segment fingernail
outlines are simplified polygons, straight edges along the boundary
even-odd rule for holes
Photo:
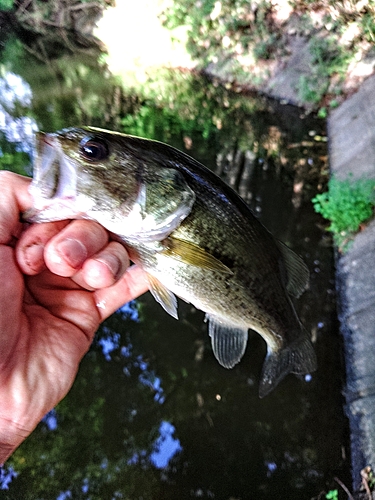
[[[57,247],[58,251],[66,262],[72,267],[76,269],[82,266],[82,265],[87,258],[87,250],[85,246],[79,241],[75,239],[68,238],[59,243]]]
[[[122,268],[120,261],[114,256],[110,254],[109,254],[104,257],[100,257],[96,259],[97,261],[102,263],[106,265],[109,269],[114,279],[117,279],[121,271],[121,266]]]
[[[44,265],[44,246],[39,244],[33,244],[25,248],[24,253],[24,258],[27,265],[30,269],[36,272],[42,269]]]

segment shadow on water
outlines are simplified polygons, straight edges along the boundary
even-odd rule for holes
[[[180,321],[176,321],[165,313],[149,294],[125,306],[101,326],[70,393],[43,421],[2,470],[0,498],[175,499],[195,498],[206,499],[308,500],[331,488],[335,474],[348,484],[347,429],[343,414],[341,392],[343,374],[335,306],[332,249],[310,201],[323,184],[327,152],[325,143],[318,140],[324,133],[321,123],[311,117],[301,118],[301,110],[265,100],[236,95],[213,83],[191,75],[173,76],[167,85],[182,88],[183,103],[166,93],[158,101],[144,95],[128,95],[107,75],[100,77],[100,68],[81,59],[65,57],[49,66],[18,66],[17,71],[31,87],[32,99],[18,108],[18,115],[29,115],[38,128],[51,129],[82,123],[105,126],[166,141],[186,151],[215,171],[239,192],[270,231],[290,246],[305,259],[311,272],[310,287],[295,304],[304,326],[312,333],[318,356],[319,370],[305,381],[289,375],[265,400],[258,399],[259,374],[265,354],[265,344],[259,336],[252,332],[244,360],[232,370],[225,370],[214,360],[202,313],[185,303],[179,303]],[[7,134],[3,126],[1,151],[10,155],[2,167],[11,169],[24,140]],[[7,69],[15,69],[3,61],[3,78]],[[13,111],[3,103],[2,113]]]

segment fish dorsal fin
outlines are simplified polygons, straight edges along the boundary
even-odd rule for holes
[[[282,254],[287,273],[287,282],[286,287],[288,292],[295,297],[299,297],[307,288],[309,279],[309,271],[303,260],[293,251],[283,243],[277,239],[277,244]]]
[[[163,242],[166,247],[162,253],[183,263],[206,269],[213,271],[217,271],[222,273],[233,274],[231,270],[215,257],[197,245],[193,243],[175,238],[175,237],[170,236]]]
[[[147,277],[151,294],[152,294],[156,301],[159,302],[166,312],[176,319],[178,319],[177,306],[177,300],[174,294],[170,291],[155,277],[148,273],[147,272]]]
[[[215,316],[206,314],[206,318],[209,323],[209,334],[211,338],[212,349],[216,358],[221,365],[226,368],[233,368],[242,358],[246,348],[248,336],[248,328],[239,328],[224,322]]]

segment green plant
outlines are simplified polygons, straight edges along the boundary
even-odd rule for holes
[[[202,0],[198,2],[192,0],[172,1],[163,14],[164,25],[169,29],[174,29],[179,26],[184,26],[188,27],[187,49],[191,56],[205,66],[213,62],[224,61],[235,54],[240,45],[245,53],[252,53],[256,59],[269,59],[274,57],[278,41],[281,36],[281,30],[279,26],[273,19],[273,4],[268,0],[261,0],[255,3],[244,0],[232,0],[228,2],[215,2],[215,0]]]
[[[363,35],[366,40],[372,44],[375,40],[375,23],[374,19],[373,12],[366,12],[361,18],[361,26],[363,31]]]
[[[30,167],[30,158],[28,154],[23,152],[17,152],[12,153],[6,153],[0,154],[0,170],[9,170],[16,173],[23,175],[30,175],[31,168]]]
[[[325,496],[326,499],[329,500],[338,500],[338,490],[336,489],[332,490],[330,490]]]
[[[319,103],[327,89],[329,84],[328,80],[321,80],[315,75],[311,75],[307,76],[301,74],[298,83],[298,93],[301,100],[312,103]]]
[[[335,73],[342,74],[346,72],[349,63],[352,56],[343,47],[338,44],[336,38],[332,36],[322,38],[313,38],[310,45],[310,51],[312,55],[313,62],[318,68],[318,72],[323,76],[330,76]]]
[[[327,230],[332,232],[336,244],[340,249],[344,250],[355,232],[359,230],[361,224],[369,220],[373,214],[373,209],[375,205],[375,199],[374,195],[375,185],[375,179],[360,179],[354,180],[350,175],[346,180],[340,180],[335,177],[331,178],[328,184],[328,192],[319,194],[311,200],[314,205],[315,211],[331,222]]]
[[[12,9],[13,7],[13,0],[0,0],[0,11],[7,11]]]
[[[327,118],[328,115],[327,108],[324,106],[322,107],[318,110],[317,116],[320,118],[324,118],[323,119]]]
[[[298,84],[298,90],[300,98],[305,101],[313,103],[319,103],[323,97],[329,90],[331,79],[336,74],[341,80],[346,73],[349,64],[352,58],[352,54],[339,45],[333,36],[322,38],[312,38],[309,46],[311,55],[312,71],[310,75],[301,75]],[[340,94],[340,90],[336,93]],[[334,107],[335,103],[331,106]]]

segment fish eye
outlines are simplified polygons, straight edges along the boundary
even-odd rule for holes
[[[109,150],[108,146],[106,142],[100,139],[90,137],[82,140],[80,144],[80,151],[86,160],[97,162],[103,160],[109,156]]]

